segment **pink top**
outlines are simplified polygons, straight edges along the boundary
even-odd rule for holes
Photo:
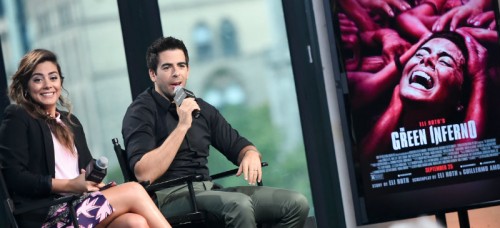
[[[75,153],[73,155],[73,152],[59,142],[59,141],[51,131],[54,147],[55,167],[55,179],[71,179],[75,178],[80,174],[78,164],[78,154],[76,149],[73,145]],[[60,124],[64,124],[60,119],[60,114],[56,112],[56,121]]]

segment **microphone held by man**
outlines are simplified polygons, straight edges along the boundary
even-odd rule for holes
[[[179,106],[180,106],[185,98],[196,98],[193,92],[190,91],[186,89],[181,86],[176,86],[174,90],[175,95],[174,98],[175,103]],[[194,110],[192,114],[194,118],[199,118],[200,114],[200,110],[196,109],[198,110]]]

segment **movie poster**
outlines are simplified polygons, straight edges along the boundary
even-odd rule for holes
[[[499,183],[500,169],[500,53],[497,22],[498,8],[496,0],[451,0],[401,1],[341,0],[331,2],[334,32],[337,36],[342,72],[346,72],[348,87],[347,99],[350,130],[358,194],[367,210],[364,221],[387,221],[386,214],[391,212],[394,218],[411,216],[491,201],[500,199]],[[407,211],[398,209],[402,205],[409,207]],[[422,201],[433,201],[427,205]]]

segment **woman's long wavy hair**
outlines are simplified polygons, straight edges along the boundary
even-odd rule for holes
[[[34,71],[38,64],[45,62],[51,62],[55,64],[61,79],[61,89],[64,90],[62,86],[64,81],[60,66],[57,61],[56,55],[51,51],[43,49],[35,49],[24,55],[19,64],[18,69],[12,78],[12,83],[10,86],[9,97],[15,102],[26,110],[33,118],[45,120],[52,132],[58,140],[72,152],[75,153],[74,146],[74,136],[72,131],[68,124],[75,125],[71,120],[71,104],[61,95],[58,100],[58,106],[63,107],[68,111],[67,121],[60,119],[65,122],[62,124],[57,123],[56,119],[47,114],[43,107],[32,99],[29,93],[28,83],[32,76]]]

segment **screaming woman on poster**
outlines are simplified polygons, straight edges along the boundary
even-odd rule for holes
[[[461,29],[457,29],[456,32],[439,32],[423,36],[420,40],[401,56],[378,72],[374,73],[360,72],[348,72],[350,90],[353,95],[351,106],[356,110],[369,110],[373,112],[374,108],[367,108],[368,104],[378,104],[378,112],[373,114],[374,118],[372,123],[360,138],[362,143],[361,150],[364,156],[373,156],[379,152],[386,152],[391,149],[391,133],[403,127],[407,130],[417,129],[422,126],[422,121],[433,120],[441,120],[446,123],[462,123],[473,121],[477,134],[474,140],[481,139],[484,135],[487,109],[486,100],[487,66],[487,50],[468,33]],[[471,140],[466,138],[459,141]]]

